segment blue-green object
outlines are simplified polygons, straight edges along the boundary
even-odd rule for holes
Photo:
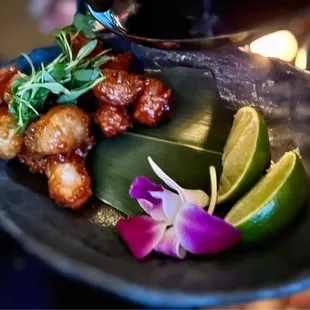
[[[33,49],[29,55],[36,69],[40,66],[41,62],[45,65],[46,65],[54,60],[61,52],[60,48],[55,45],[47,47]],[[2,67],[6,67],[12,64],[14,64],[22,71],[27,74],[30,73],[30,68],[29,64],[25,58],[21,56],[19,56],[8,63],[2,66]]]

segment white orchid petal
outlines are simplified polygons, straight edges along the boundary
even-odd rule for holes
[[[208,213],[212,215],[214,211],[216,205],[217,199],[217,179],[216,170],[214,166],[210,166],[209,170],[210,172],[211,193],[211,197],[209,206],[208,211]]]
[[[178,192],[182,200],[182,188],[172,179],[153,161],[151,157],[148,157],[148,160],[154,172],[166,185],[175,190]]]
[[[173,223],[178,212],[182,204],[182,200],[181,200],[180,196],[170,191],[166,190],[163,191],[162,200],[163,210],[168,220],[168,222],[167,224],[169,225],[173,224]]]
[[[164,212],[162,204],[163,203],[156,205],[153,204],[147,200],[143,199],[138,199],[138,202],[142,209],[150,216],[155,220],[160,221],[167,221],[167,218]]]
[[[154,198],[161,199],[162,201],[162,208],[164,213],[166,217],[167,225],[169,225],[173,224],[175,218],[178,211],[179,211],[181,204],[182,206],[182,201],[179,195],[175,193],[165,189],[161,192],[149,192],[152,197]]]
[[[187,203],[195,204],[196,205],[203,208],[207,206],[208,206],[210,198],[209,197],[206,193],[201,190],[195,190],[185,189],[180,186],[164,172],[162,170],[152,159],[151,157],[148,157],[148,160],[155,174],[168,186],[173,189],[177,191],[181,198],[182,202]]]
[[[162,199],[163,193],[163,191],[159,192],[160,191],[149,191],[149,194],[154,198],[158,199]]]

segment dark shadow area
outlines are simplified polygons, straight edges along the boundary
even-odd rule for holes
[[[0,230],[0,247],[6,251],[1,250],[0,265],[1,280],[0,283],[0,308],[5,309],[96,309],[142,309],[138,306],[127,302],[110,294],[105,294],[92,287],[88,286],[83,283],[65,277],[56,272],[40,260],[22,250],[18,244],[8,235]]]

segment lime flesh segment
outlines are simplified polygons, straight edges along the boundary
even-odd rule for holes
[[[219,181],[218,204],[228,201],[235,201],[248,191],[251,187],[255,185],[263,174],[270,160],[270,146],[269,142],[268,131],[263,119],[255,109],[251,107],[243,107],[236,113],[232,128],[224,148],[224,152],[222,158],[223,171]]]
[[[276,234],[289,224],[304,204],[308,193],[308,182],[306,173],[303,165],[299,157],[295,152],[291,151],[286,153],[276,164],[272,165],[267,173],[257,184],[253,189],[240,199],[227,215],[225,220],[239,229],[242,234],[242,240],[248,242],[261,240],[268,236]]]

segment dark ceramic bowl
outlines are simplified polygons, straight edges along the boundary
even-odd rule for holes
[[[87,9],[105,28],[117,35],[137,44],[161,49],[200,50],[208,50],[234,44],[243,45],[248,44],[262,36],[280,29],[293,30],[296,19],[309,12],[309,4],[307,0],[288,1],[276,0],[247,1],[241,0],[219,0],[215,1],[193,0],[189,1],[167,0],[87,0]]]
[[[26,248],[60,271],[69,276],[83,281],[91,285],[147,307],[182,308],[191,308],[228,305],[250,301],[257,299],[277,297],[294,293],[310,287],[310,248],[308,244],[310,232],[310,209],[307,205],[297,220],[283,234],[267,243],[248,248],[238,247],[216,255],[197,257],[188,256],[183,262],[160,256],[154,255],[144,261],[137,261],[129,252],[117,235],[112,225],[117,215],[112,209],[94,199],[80,211],[76,212],[56,207],[47,195],[46,181],[42,178],[30,174],[26,168],[14,161],[0,161],[0,224]],[[134,56],[132,71],[140,72],[145,68],[158,69],[178,66],[200,69],[201,76],[213,77],[215,83],[212,91],[220,95],[219,104],[224,104],[233,110],[242,105],[251,104],[262,112],[270,129],[273,160],[286,150],[298,148],[302,156],[308,175],[310,171],[310,144],[309,140],[310,124],[310,79],[309,75],[290,66],[284,62],[244,53],[237,49],[224,49],[207,53],[168,52],[139,46],[109,34],[103,34],[102,38],[107,46],[111,46],[117,51],[131,50]],[[31,55],[35,64],[48,61],[58,53],[58,48],[36,49]],[[23,59],[14,60],[24,70],[26,65]]]

